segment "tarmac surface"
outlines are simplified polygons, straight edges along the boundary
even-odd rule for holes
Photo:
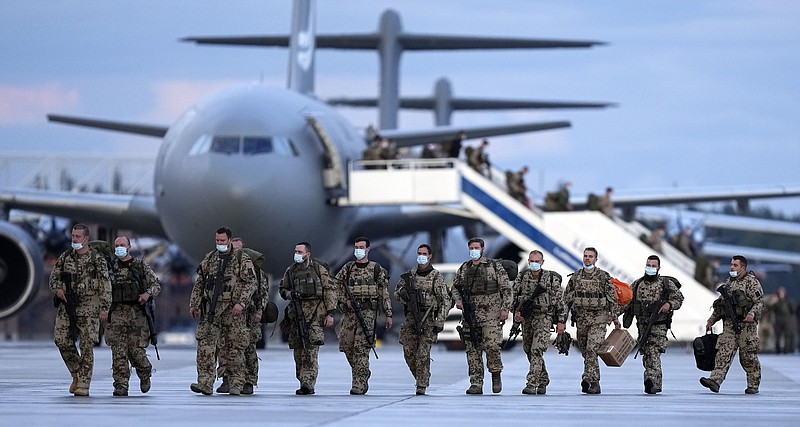
[[[405,364],[400,345],[387,345],[378,349],[379,359],[371,356],[372,376],[367,396],[350,396],[350,369],[335,343],[325,344],[320,353],[320,374],[314,396],[297,396],[292,353],[280,342],[270,342],[270,348],[258,351],[261,359],[259,384],[253,396],[201,395],[190,392],[189,385],[196,380],[195,347],[160,347],[161,361],[156,360],[152,347],[147,350],[156,369],[149,394],[138,391],[138,379],[134,373],[128,397],[112,397],[110,348],[104,346],[95,349],[95,369],[89,397],[76,397],[67,392],[71,379],[52,342],[0,342],[0,426],[56,426],[234,425],[327,426],[460,425],[531,425],[543,423],[549,426],[671,426],[675,425],[774,426],[800,426],[800,355],[760,355],[763,377],[759,395],[744,395],[745,376],[736,359],[718,395],[699,385],[698,378],[707,374],[696,369],[692,355],[679,347],[671,347],[663,357],[664,392],[658,395],[643,394],[641,361],[630,356],[620,368],[601,367],[602,395],[591,396],[580,394],[581,355],[574,347],[567,358],[550,348],[545,359],[552,380],[545,395],[522,395],[528,364],[520,346],[504,352],[503,393],[494,396],[490,389],[491,379],[487,372],[483,396],[465,396],[468,385],[465,353],[434,346],[431,385],[426,396],[416,396],[414,382]]]

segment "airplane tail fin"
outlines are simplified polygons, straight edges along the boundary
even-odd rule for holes
[[[314,93],[314,65],[315,35],[315,0],[295,0],[293,4],[292,26],[290,40],[288,89],[309,95]]]

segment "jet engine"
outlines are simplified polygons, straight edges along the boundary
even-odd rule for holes
[[[10,316],[20,310],[34,298],[42,281],[43,265],[41,252],[35,240],[21,228],[6,221],[0,221],[0,319]]]

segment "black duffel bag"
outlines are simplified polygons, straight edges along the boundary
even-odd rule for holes
[[[697,368],[703,371],[713,371],[715,364],[715,359],[717,351],[716,346],[718,335],[708,331],[705,335],[695,338],[693,342],[693,350]]]

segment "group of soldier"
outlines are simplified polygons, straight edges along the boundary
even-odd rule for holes
[[[580,390],[586,394],[601,394],[598,351],[612,322],[620,329],[619,315],[628,328],[636,317],[644,372],[644,392],[652,395],[662,391],[661,353],[665,352],[672,313],[681,307],[683,297],[677,279],[660,275],[660,258],[654,254],[647,258],[643,276],[632,283],[633,298],[629,304],[619,306],[610,274],[596,266],[598,251],[590,246],[583,251],[583,266],[571,274],[562,292],[562,275],[544,268],[543,252],[534,249],[528,256],[528,269],[512,280],[502,262],[484,256],[485,242],[478,237],[468,240],[469,259],[458,268],[449,290],[441,273],[431,265],[433,251],[429,244],[418,245],[416,267],[402,274],[393,296],[404,306],[405,316],[399,339],[418,394],[424,395],[430,383],[430,352],[453,304],[463,312],[459,333],[465,345],[470,385],[465,394],[483,395],[484,371],[489,369],[492,393],[502,392],[502,326],[509,317],[522,332],[524,350],[530,363],[523,395],[545,395],[550,379],[542,356],[548,347],[553,325],[559,342],[569,347],[571,339],[564,329],[569,310],[576,325],[576,342],[585,358]],[[88,396],[93,367],[92,347],[98,342],[99,321],[109,320],[105,341],[112,348],[114,396],[127,396],[131,365],[136,369],[142,393],[149,391],[152,367],[147,358],[148,330],[145,306],[161,289],[148,265],[130,256],[130,242],[125,236],[115,239],[115,259],[110,264],[89,245],[89,230],[80,223],[72,229],[72,248],[60,256],[50,278],[50,287],[60,305],[55,323],[55,342],[73,378],[69,391],[77,396]],[[351,368],[351,395],[365,395],[370,387],[370,351],[374,353],[378,315],[383,314],[387,331],[393,326],[388,274],[382,266],[369,259],[370,241],[361,236],[354,241],[354,257],[332,277],[327,264],[313,257],[311,243],[301,242],[295,246],[293,261],[284,273],[279,286],[280,296],[289,302],[281,327],[293,352],[300,395],[314,395],[318,369],[319,346],[324,344],[324,328],[333,326],[335,311],[344,313],[336,329],[340,347]],[[258,360],[255,347],[260,338],[262,316],[278,318],[268,314],[268,288],[265,275],[259,271],[262,254],[243,247],[242,239],[233,239],[231,230],[223,226],[215,232],[215,250],[208,253],[200,263],[188,310],[193,317],[200,319],[197,329],[197,381],[189,387],[196,393],[211,395],[216,378],[224,378],[217,393],[252,394],[258,378]],[[714,371],[700,383],[717,393],[738,349],[747,378],[746,394],[758,393],[760,382],[757,325],[763,306],[763,290],[741,255],[732,258],[729,278],[720,288],[721,297],[715,302],[706,329],[723,319],[723,333],[719,336]],[[77,299],[69,310],[69,295]]]

